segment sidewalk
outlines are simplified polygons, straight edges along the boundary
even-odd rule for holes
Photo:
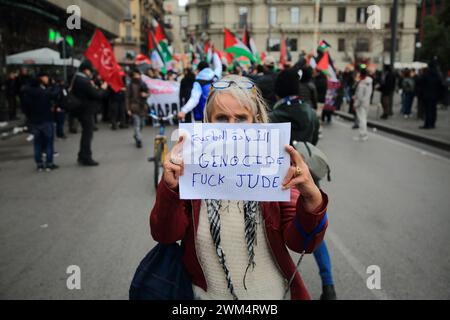
[[[374,104],[370,107],[368,118],[368,126],[377,128],[377,129],[402,136],[406,138],[432,145],[443,149],[450,150],[450,109],[444,110],[441,105],[438,108],[438,113],[436,125],[436,129],[428,130],[418,129],[423,125],[424,121],[417,118],[417,99],[414,100],[411,118],[405,119],[400,113],[401,106],[400,101],[400,95],[396,94],[394,98],[394,105],[393,107],[394,115],[385,120],[381,120],[382,110],[381,103],[377,102],[381,100],[378,91],[373,98]],[[344,104],[340,111],[335,112],[340,116],[349,120],[353,120],[353,115],[347,113],[348,109],[348,105]]]
[[[1,122],[0,125],[0,136],[3,140],[9,137],[22,132],[25,124],[25,120],[21,119],[17,120],[16,120],[9,122]]]

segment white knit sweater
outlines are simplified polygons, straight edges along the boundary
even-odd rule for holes
[[[222,249],[224,251],[236,294],[239,299],[279,300],[283,298],[286,282],[273,257],[265,235],[264,223],[259,209],[257,216],[257,240],[255,248],[255,260],[256,265],[254,269],[250,267],[246,277],[246,291],[244,287],[243,281],[248,262],[248,253],[245,238],[245,231],[243,201],[230,201],[224,200],[220,210],[221,228],[220,232]],[[206,292],[197,286],[193,286],[195,298],[203,300],[227,300],[233,298],[228,289],[223,268],[219,262],[214,243],[210,231],[206,205],[205,201],[202,201],[196,240],[196,249],[200,264],[204,273],[208,287]]]

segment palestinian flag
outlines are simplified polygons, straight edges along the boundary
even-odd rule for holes
[[[242,56],[247,57],[250,61],[255,62],[255,58],[252,53],[250,49],[241,41],[236,37],[226,28],[224,30],[224,47],[225,51],[229,53],[233,53],[235,57],[239,57]]]
[[[162,27],[159,23],[154,32],[149,30],[149,51],[151,56],[153,56],[153,51],[156,51],[159,56],[159,58],[162,62],[165,65],[173,59],[172,55],[169,48],[167,37],[166,37]]]
[[[318,50],[317,48],[318,54],[317,58],[313,58],[310,60],[314,59],[314,62],[310,61],[311,66],[315,64],[315,68],[320,71],[330,76],[331,80],[333,81],[337,80],[336,72],[334,66],[333,62],[329,53],[329,48],[332,48],[331,47],[326,41],[322,40],[319,45]]]
[[[254,40],[251,36],[250,31],[249,33],[248,29],[246,25],[243,37],[243,43],[248,47],[255,58],[257,64],[261,64],[261,58],[259,53],[256,47]]]
[[[317,49],[318,52],[323,52],[327,51],[327,50],[332,47],[324,40],[321,40]]]

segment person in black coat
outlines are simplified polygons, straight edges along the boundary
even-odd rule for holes
[[[6,99],[8,103],[8,117],[9,121],[12,121],[17,120],[17,89],[16,82],[17,80],[16,73],[12,72],[10,72],[5,82]]]
[[[93,138],[94,128],[94,116],[97,111],[98,104],[105,96],[105,91],[107,87],[106,83],[103,84],[101,89],[97,89],[94,85],[92,81],[93,67],[87,60],[80,65],[80,71],[76,75],[73,88],[73,94],[81,100],[83,108],[78,116],[82,129],[82,133],[80,143],[80,150],[78,154],[78,164],[85,166],[97,166],[100,164],[93,160],[91,146]]]
[[[386,119],[393,114],[392,107],[393,100],[393,96],[396,86],[396,79],[395,74],[390,65],[385,65],[383,74],[381,78],[379,90],[381,91],[381,101],[383,110],[383,114],[380,119]]]
[[[421,77],[420,84],[422,87],[422,96],[425,109],[425,120],[424,124],[420,129],[434,129],[437,118],[437,105],[439,101],[443,96],[444,92],[444,81],[437,62],[434,58],[429,64],[427,69],[426,69]]]
[[[262,95],[265,100],[269,110],[272,110],[274,105],[277,101],[275,93],[274,85],[278,74],[274,71],[275,65],[275,61],[273,57],[269,56],[265,58],[264,69],[264,74],[260,76],[256,76],[254,79],[256,85],[261,91]]]
[[[51,171],[58,168],[53,162],[54,150],[54,138],[53,115],[53,102],[58,98],[59,92],[58,87],[49,88],[49,76],[45,73],[40,73],[36,79],[30,80],[29,84],[23,88],[22,101],[22,106],[28,117],[28,121],[31,127],[32,133],[34,137],[34,156],[38,171],[46,170]],[[46,155],[46,160],[45,165],[42,156],[43,151]]]
[[[318,102],[322,104],[326,103],[325,102],[327,90],[327,79],[326,75],[322,72],[320,71],[319,70],[314,79],[315,85],[316,86]]]
[[[184,76],[180,84],[180,91],[179,95],[180,107],[185,105],[190,98],[191,97],[191,93],[195,80],[195,75],[192,70],[191,68],[185,68],[183,74],[184,72]],[[191,113],[187,113],[185,120],[186,122],[190,122],[192,121],[191,117]]]

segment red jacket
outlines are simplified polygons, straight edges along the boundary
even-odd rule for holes
[[[150,227],[153,238],[160,243],[169,244],[180,240],[184,241],[184,255],[183,260],[187,271],[191,277],[193,283],[207,292],[207,283],[198,259],[195,247],[195,240],[199,219],[201,200],[180,200],[179,193],[170,189],[165,183],[161,182],[157,190],[156,202],[150,216]],[[289,280],[292,276],[296,267],[290,255],[286,246],[292,250],[299,253],[303,251],[303,238],[295,225],[296,217],[304,232],[309,233],[317,226],[324,217],[327,208],[328,196],[322,192],[323,204],[312,213],[306,212],[303,206],[303,201],[297,189],[291,189],[291,202],[260,202],[265,225],[266,234],[273,256],[285,278]],[[298,271],[291,285],[291,300],[309,300],[310,297]],[[322,242],[327,225],[327,221],[322,231],[314,236],[308,245],[306,252],[311,253]]]

